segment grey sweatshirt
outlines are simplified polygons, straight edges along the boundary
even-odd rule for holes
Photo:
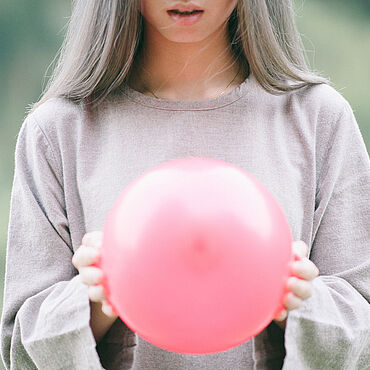
[[[370,364],[370,165],[366,147],[350,106],[338,92],[326,85],[312,86],[278,96],[265,92],[251,75],[235,90],[218,98],[200,101],[175,101],[152,98],[123,85],[119,92],[111,95],[94,112],[62,98],[51,99],[27,116],[18,135],[15,154],[15,171],[11,199],[3,311],[1,321],[1,354],[7,369],[26,369],[221,369],[366,369]],[[273,322],[256,337],[230,350],[210,355],[187,355],[174,353],[155,347],[130,330],[121,319],[117,319],[103,339],[96,345],[89,323],[90,310],[87,286],[83,284],[71,262],[72,257],[86,232],[102,229],[107,213],[120,192],[133,180],[147,170],[165,161],[188,156],[210,157],[231,162],[255,176],[269,189],[281,206],[290,225],[294,240],[304,240],[310,248],[310,257],[320,270],[320,275],[313,283],[313,295],[303,303],[302,307],[289,313],[285,333]]]

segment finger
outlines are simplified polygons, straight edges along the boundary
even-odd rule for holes
[[[312,286],[310,282],[305,280],[299,279],[295,277],[290,277],[288,280],[287,285],[288,289],[293,293],[299,298],[303,300],[307,299],[312,296]]]
[[[289,311],[296,309],[297,309],[301,306],[302,302],[303,301],[292,293],[290,292],[285,296],[284,300],[284,304],[285,308]]]
[[[293,262],[291,271],[294,275],[303,279],[311,281],[312,280],[318,276],[319,272],[319,271],[315,264],[307,258],[297,261]]]
[[[96,302],[103,302],[106,298],[102,285],[92,285],[94,286],[89,286],[88,290],[88,294],[91,301]]]
[[[287,310],[283,310],[273,319],[276,321],[284,321],[287,317]]]
[[[84,266],[88,266],[99,261],[100,257],[100,253],[99,252],[96,248],[88,246],[81,245],[77,250],[73,256],[72,259],[72,263],[78,270]]]
[[[303,241],[302,240],[298,240],[293,242],[293,254],[298,257],[301,258],[307,257],[308,255],[308,248],[307,244]]]
[[[90,285],[94,285],[99,284],[102,282],[103,278],[103,273],[101,269],[94,267],[82,267],[80,270],[81,281],[85,284]]]
[[[83,236],[81,244],[87,246],[91,246],[97,248],[99,248],[101,245],[103,235],[102,231],[95,231],[87,233]]]
[[[102,310],[104,314],[110,317],[114,317],[117,316],[117,315],[113,309],[107,302],[108,301],[103,301],[102,306]]]

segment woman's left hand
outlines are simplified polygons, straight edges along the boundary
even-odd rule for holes
[[[282,311],[274,320],[277,325],[283,329],[285,329],[286,320],[289,311],[299,308],[304,300],[308,299],[312,294],[312,281],[318,276],[319,271],[315,264],[308,259],[308,248],[305,242],[301,241],[294,241],[292,247],[295,260],[291,266],[291,272],[292,276],[287,280],[287,289],[288,291],[285,296],[283,302],[285,310]]]

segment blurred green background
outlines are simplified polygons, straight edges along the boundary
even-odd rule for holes
[[[26,107],[37,100],[51,73],[50,65],[62,42],[71,9],[71,0],[16,0],[0,0],[0,73],[1,79],[0,102],[1,120],[0,145],[1,151],[0,166],[0,302],[2,307],[3,283],[10,198],[14,164],[14,151],[17,135],[25,115]],[[370,102],[369,98],[370,74],[369,70],[370,52],[370,1],[364,0],[351,2],[343,0],[308,0],[295,0],[298,26],[303,38],[309,61],[314,69],[330,79],[335,87],[351,103],[368,149],[370,145]]]

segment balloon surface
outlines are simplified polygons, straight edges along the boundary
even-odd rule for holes
[[[124,189],[109,212],[103,228],[102,256],[100,266],[105,275],[104,286],[108,294],[108,300],[113,306],[124,323],[141,337],[156,346],[169,351],[188,354],[209,354],[227,350],[243,343],[263,330],[281,309],[286,281],[290,274],[288,265],[292,259],[292,235],[284,214],[278,203],[264,185],[251,175],[234,165],[223,161],[207,158],[190,157],[165,162],[141,175]]]

